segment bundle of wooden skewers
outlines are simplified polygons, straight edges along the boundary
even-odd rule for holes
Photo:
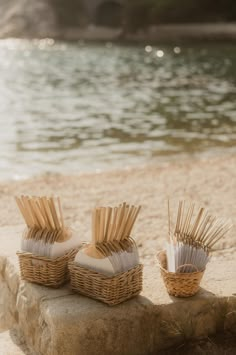
[[[77,235],[69,228],[65,227],[60,198],[48,197],[45,196],[41,197],[22,196],[14,198],[26,224],[26,228],[22,236],[21,243],[21,252],[18,253],[23,278],[29,281],[46,284],[56,284],[62,282],[64,277],[68,278],[68,271],[65,265],[69,258],[77,252],[79,245],[79,241]],[[42,263],[45,271],[39,272],[40,266],[43,271]],[[54,267],[54,272],[51,271]]]
[[[184,201],[179,202],[175,226],[172,230],[170,207],[168,200],[168,216],[169,226],[168,241],[166,244],[166,252],[159,253],[159,259],[161,263],[161,269],[163,277],[169,293],[176,296],[189,296],[194,294],[198,291],[200,282],[208,262],[210,258],[210,254],[218,241],[225,236],[232,226],[230,222],[221,218],[213,217],[204,207],[196,208],[195,204]]]
[[[138,250],[135,241],[131,238],[131,233],[141,207],[130,206],[124,202],[122,205],[113,208],[109,207],[103,207],[95,208],[92,213],[92,242],[80,249],[75,258],[74,262],[69,265],[71,273],[71,283],[74,290],[86,295],[100,300],[108,304],[113,305],[121,302],[139,293],[142,287],[142,265],[139,264],[139,259]]]

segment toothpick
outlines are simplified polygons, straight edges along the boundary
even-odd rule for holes
[[[170,224],[171,224],[170,215],[170,205],[169,196],[167,200],[168,208],[168,232],[169,240],[170,242],[172,238],[170,230],[171,229]]]

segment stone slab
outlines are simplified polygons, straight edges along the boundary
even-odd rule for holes
[[[13,330],[9,331],[7,331],[0,333],[0,354],[3,355],[32,355],[32,352],[30,352],[26,345],[24,341],[24,339],[19,339],[17,336],[16,332]]]
[[[141,295],[118,306],[110,307],[99,302],[73,293],[68,285],[58,290],[51,289],[20,281],[19,270],[15,253],[19,246],[19,240],[22,226],[15,228],[5,227],[0,230],[1,259],[1,287],[4,283],[8,290],[8,297],[3,296],[1,302],[5,304],[5,319],[8,311],[13,320],[10,327],[16,327],[19,335],[25,338],[28,346],[38,354],[49,355],[67,355],[117,354],[128,355],[155,354],[159,350],[172,345],[184,343],[188,339],[205,337],[215,333],[227,331],[236,332],[236,264],[235,255],[214,259],[209,263],[202,282],[202,288],[196,296],[186,299],[180,299],[168,296],[161,278],[156,261],[152,265],[144,266],[144,287]]]

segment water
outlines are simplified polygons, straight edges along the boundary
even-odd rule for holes
[[[188,46],[127,46],[108,44],[89,45],[80,42],[74,43],[55,42],[51,40],[32,41],[20,40],[0,40],[0,117],[1,121],[0,140],[0,178],[19,178],[47,172],[73,173],[155,162],[178,155],[190,155],[236,149],[236,46],[219,44]]]

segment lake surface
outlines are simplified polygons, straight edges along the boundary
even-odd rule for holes
[[[150,45],[126,46],[111,43],[91,45],[81,42],[67,43],[50,40],[33,41],[21,40],[0,40],[0,47],[0,179],[11,178],[21,178],[46,172],[75,173],[150,163],[179,156],[194,155],[200,153],[211,153],[228,150],[236,152],[236,46],[219,44],[199,44],[195,46],[184,45],[168,46],[163,45],[150,47]]]

